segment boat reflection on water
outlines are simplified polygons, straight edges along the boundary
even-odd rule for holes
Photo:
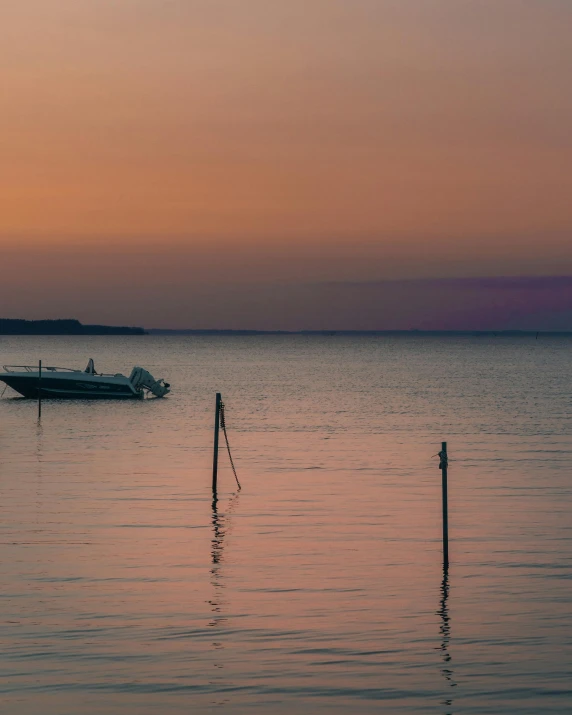
[[[449,578],[448,569],[445,565],[443,569],[443,578],[441,583],[440,592],[441,593],[440,606],[437,612],[441,619],[440,628],[441,642],[437,649],[441,651],[443,664],[441,669],[441,673],[449,687],[456,687],[451,666],[451,656],[449,652],[449,645],[451,634],[451,629],[450,618],[448,609],[449,587]],[[446,708],[445,715],[452,715],[453,698],[449,696],[442,703]]]
[[[212,589],[212,597],[209,601],[211,608],[212,617],[208,624],[210,628],[216,629],[212,643],[214,654],[213,667],[218,671],[224,670],[223,655],[225,647],[222,639],[223,635],[221,631],[228,619],[223,610],[225,605],[224,594],[225,585],[223,568],[224,560],[225,539],[230,533],[232,522],[232,514],[238,503],[239,497],[239,491],[230,500],[226,512],[220,513],[218,507],[219,502],[216,496],[212,502],[212,528],[210,577]],[[227,684],[222,680],[222,673],[214,678],[210,683],[214,690],[219,693],[219,698],[211,703],[218,706],[228,704],[230,699],[220,697],[220,693],[224,690]]]

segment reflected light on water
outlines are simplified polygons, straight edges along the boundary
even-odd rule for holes
[[[40,355],[51,363],[82,366],[90,356],[108,372],[124,372],[141,363],[174,386],[169,398],[132,403],[44,401],[40,426],[35,402],[4,396],[0,401],[0,566],[2,570],[0,684],[2,715],[100,715],[104,712],[137,715],[223,712],[227,715],[372,715],[381,711],[411,715],[565,715],[572,699],[567,665],[572,659],[570,526],[572,451],[572,340],[305,337],[149,338],[1,338],[2,364],[35,363]],[[213,402],[216,391],[223,393],[233,454],[243,490],[239,493],[222,444],[219,463],[218,501],[211,502]],[[441,475],[433,458],[443,440],[448,440],[450,569],[442,574]]]

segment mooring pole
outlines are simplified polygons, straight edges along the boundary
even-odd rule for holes
[[[448,492],[447,473],[448,465],[447,442],[442,442],[442,449],[439,455],[440,459],[440,463],[439,467],[442,472],[442,505],[443,527],[443,565],[445,570],[447,570],[449,565],[448,532]]]
[[[39,366],[38,389],[38,420],[42,419],[41,418],[42,404],[42,362],[43,361],[39,360]]]
[[[219,442],[220,413],[221,397],[221,393],[216,393],[215,423],[214,428],[214,443],[213,466],[212,486],[213,496],[216,500],[217,488],[218,460]]]

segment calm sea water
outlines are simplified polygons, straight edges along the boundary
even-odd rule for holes
[[[0,362],[83,366],[91,356],[101,372],[127,372],[137,363],[173,384],[168,399],[139,402],[45,402],[41,426],[36,421],[36,405],[7,391],[0,403],[0,543],[2,587],[0,597],[0,711],[5,715],[200,713],[348,713],[535,714],[572,712],[572,340],[541,338],[426,338],[270,337],[230,338],[0,338]],[[243,490],[238,493],[226,456],[221,450],[220,499],[213,509],[210,491],[214,394],[219,389],[225,398],[230,440]],[[435,455],[442,439],[449,442],[451,566],[445,580],[441,565],[440,476]]]

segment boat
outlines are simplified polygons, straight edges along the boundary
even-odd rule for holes
[[[129,377],[122,374],[106,374],[96,372],[93,359],[90,359],[85,370],[46,366],[28,366],[3,366],[4,372],[0,374],[0,380],[26,398],[41,398],[96,399],[106,398],[119,399],[142,399],[149,395],[163,397],[170,392],[170,385],[162,379],[157,380],[146,370],[140,367],[134,367]]]

